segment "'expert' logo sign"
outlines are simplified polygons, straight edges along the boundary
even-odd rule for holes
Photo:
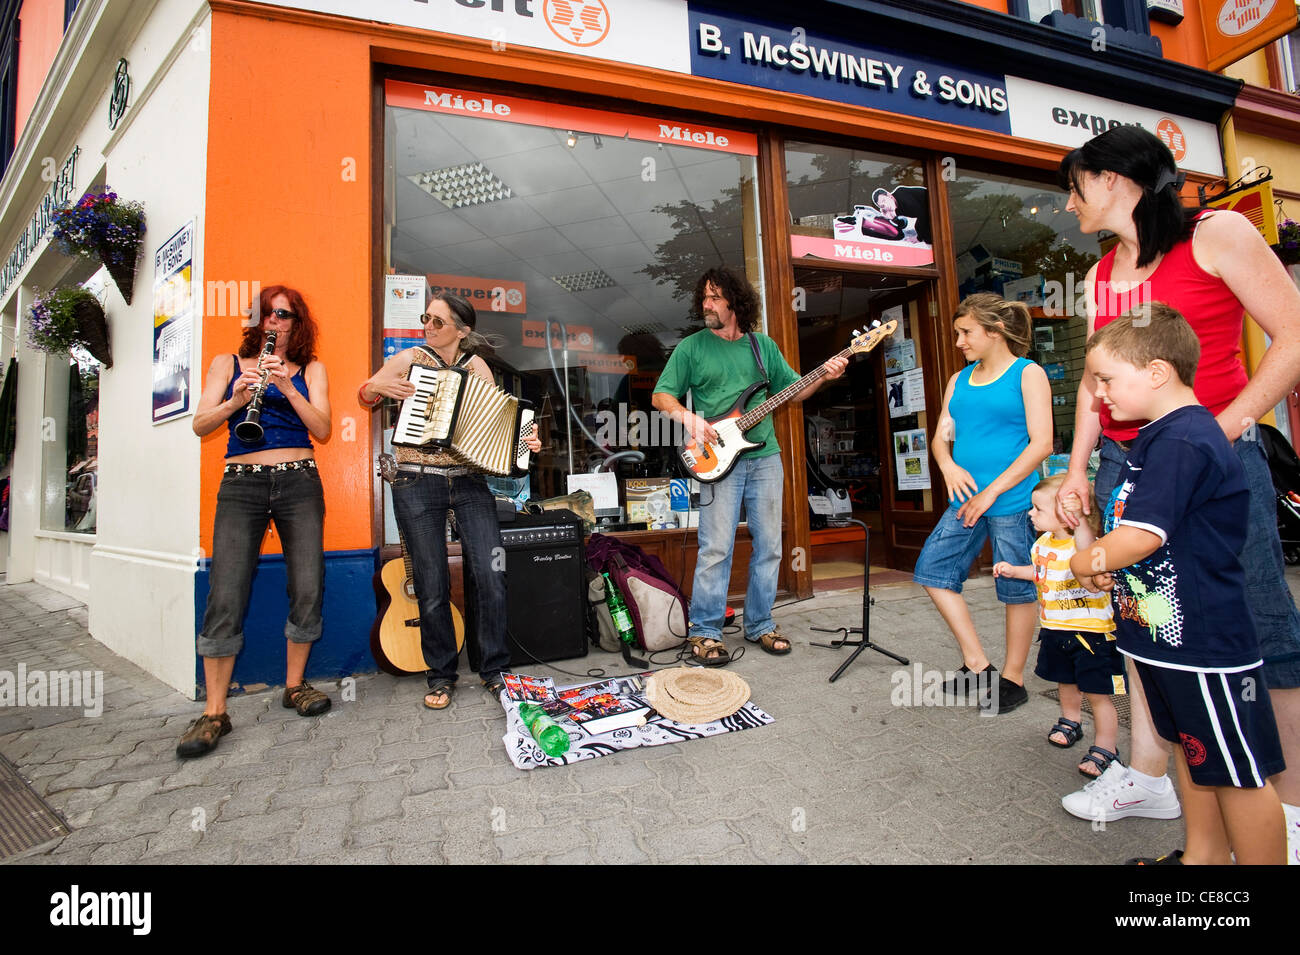
[[[611,23],[610,12],[603,0],[545,0],[543,14],[546,22],[554,34],[562,40],[575,46],[590,47],[600,43],[609,34]]]
[[[1250,32],[1263,22],[1276,4],[1276,0],[1226,0],[1220,8],[1216,22],[1220,32],[1227,36],[1234,37],[1243,35]]]

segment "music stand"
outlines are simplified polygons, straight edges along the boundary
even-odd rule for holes
[[[871,642],[869,635],[869,623],[870,607],[874,600],[869,594],[870,560],[869,551],[870,530],[865,522],[847,517],[846,522],[858,525],[864,531],[864,562],[862,623],[861,627],[849,627],[832,628],[810,627],[812,631],[844,634],[844,638],[827,643],[811,643],[812,646],[837,650],[847,646],[856,647],[850,657],[841,664],[830,677],[828,682],[835,682],[864,649],[871,649],[893,659],[905,666],[911,664],[908,659]],[[848,639],[849,634],[862,634],[862,640],[854,641]]]

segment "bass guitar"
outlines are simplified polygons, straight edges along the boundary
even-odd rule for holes
[[[397,676],[426,671],[428,666],[424,659],[421,642],[419,607],[415,594],[413,569],[410,557],[403,539],[401,558],[393,558],[385,563],[373,580],[379,613],[371,629],[370,640],[372,654],[380,670]],[[460,611],[453,603],[450,608],[458,651],[464,646],[464,623]]]
[[[690,437],[678,454],[692,477],[703,483],[716,482],[727,476],[734,467],[740,455],[762,444],[748,441],[744,435],[810,384],[826,375],[826,367],[823,363],[793,384],[747,411],[744,406],[756,392],[767,386],[767,382],[759,382],[747,388],[730,410],[721,416],[707,420],[717,433],[716,442],[700,444]],[[877,324],[864,333],[856,333],[848,347],[833,357],[846,357],[871,351],[884,339],[892,335],[897,327],[897,321],[892,320],[884,324]]]

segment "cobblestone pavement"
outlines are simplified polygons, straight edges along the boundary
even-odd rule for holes
[[[89,637],[83,606],[35,584],[0,585],[0,669],[103,670],[103,715],[88,717],[79,709],[0,707],[0,750],[71,825],[72,834],[10,860],[22,863],[342,863],[601,862],[1113,863],[1133,854],[1159,854],[1181,843],[1181,821],[1126,819],[1099,830],[1063,812],[1058,799],[1083,783],[1075,767],[1084,746],[1063,752],[1044,739],[1058,712],[1044,682],[1029,674],[1030,703],[1007,715],[985,718],[975,708],[901,705],[902,667],[882,655],[866,653],[833,685],[826,679],[848,652],[811,648],[809,627],[858,624],[862,591],[835,592],[777,608],[776,619],[795,644],[791,656],[777,658],[752,648],[732,667],[751,684],[754,702],[775,717],[775,724],[715,738],[622,753],[576,765],[523,772],[511,766],[502,744],[503,713],[466,671],[451,709],[437,714],[421,708],[423,680],[378,674],[355,677],[355,701],[341,701],[339,683],[318,683],[335,701],[330,714],[301,719],[271,690],[231,698],[232,733],[207,757],[182,762],[173,754],[178,737],[201,709]],[[926,670],[951,668],[960,662],[944,624],[920,588],[904,584],[873,589],[872,637]],[[967,590],[976,623],[996,663],[1001,661],[1002,612],[988,578],[971,581]],[[595,651],[584,660],[562,661],[564,669],[628,672],[619,657]],[[580,681],[538,666],[561,683]]]

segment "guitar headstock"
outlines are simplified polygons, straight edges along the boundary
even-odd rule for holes
[[[849,351],[855,354],[866,353],[872,350],[884,339],[891,336],[897,328],[898,324],[897,320],[892,320],[883,324],[877,323],[864,332],[860,333],[855,332],[855,336],[848,346]]]

